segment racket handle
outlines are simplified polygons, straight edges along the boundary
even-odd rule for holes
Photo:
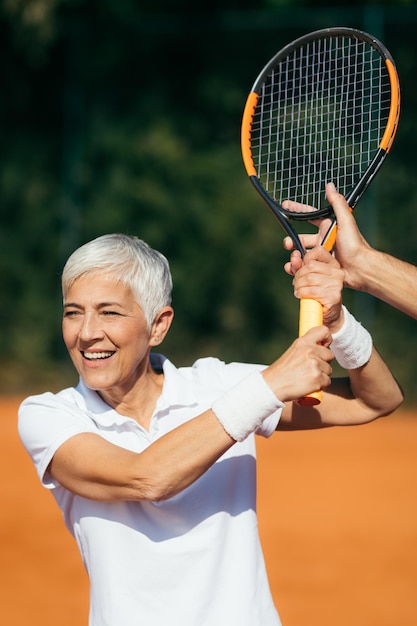
[[[323,314],[322,305],[316,300],[304,298],[300,300],[299,332],[300,337],[304,335],[309,330],[314,327],[322,325],[323,321]],[[322,392],[319,390],[297,400],[297,404],[301,406],[313,406],[321,403],[322,397]]]

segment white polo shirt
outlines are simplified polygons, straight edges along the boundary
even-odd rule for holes
[[[226,364],[214,358],[199,359],[192,367],[177,368],[161,355],[152,355],[154,366],[164,370],[164,386],[147,432],[133,419],[122,416],[103,402],[97,393],[87,388],[81,380],[76,388],[65,389],[57,394],[47,393],[27,398],[19,409],[19,434],[26,449],[31,456],[43,485],[51,490],[63,513],[66,525],[75,538],[90,579],[90,626],[280,626],[280,621],[272,601],[258,534],[256,512],[256,460],[254,435],[234,445],[198,480],[175,497],[162,502],[96,502],[73,494],[55,482],[46,470],[56,450],[71,437],[82,432],[92,432],[119,446],[139,453],[161,436],[209,408],[214,401],[259,366],[239,363]],[[280,415],[278,411],[265,421],[258,434],[269,437],[276,428]]]

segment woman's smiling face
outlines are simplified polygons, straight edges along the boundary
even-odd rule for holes
[[[152,331],[149,331],[143,311],[136,301],[130,288],[117,281],[110,275],[97,272],[83,275],[76,279],[65,295],[63,321],[62,325],[64,341],[76,369],[88,387],[104,394],[108,393],[122,397],[132,389],[138,378],[147,366],[149,353],[151,346]]]

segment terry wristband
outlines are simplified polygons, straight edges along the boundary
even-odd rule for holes
[[[237,441],[242,441],[259,427],[265,419],[279,409],[284,407],[284,403],[279,401],[263,377],[260,371],[255,371],[213,403],[211,408],[227,433]]]
[[[344,323],[341,329],[332,335],[332,341],[330,348],[340,366],[347,370],[351,370],[359,368],[368,362],[371,356],[372,350],[372,338],[368,331],[362,326],[344,306],[342,306],[344,314]]]

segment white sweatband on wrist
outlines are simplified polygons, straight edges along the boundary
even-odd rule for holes
[[[237,441],[242,441],[259,427],[265,419],[279,409],[283,409],[284,405],[275,395],[265,380],[260,371],[255,371],[213,403],[211,408],[226,432]]]
[[[347,370],[351,370],[356,369],[364,365],[369,361],[372,351],[372,338],[370,334],[354,317],[342,304],[344,316],[344,322],[341,329],[332,335],[332,341],[330,348],[340,366]]]

